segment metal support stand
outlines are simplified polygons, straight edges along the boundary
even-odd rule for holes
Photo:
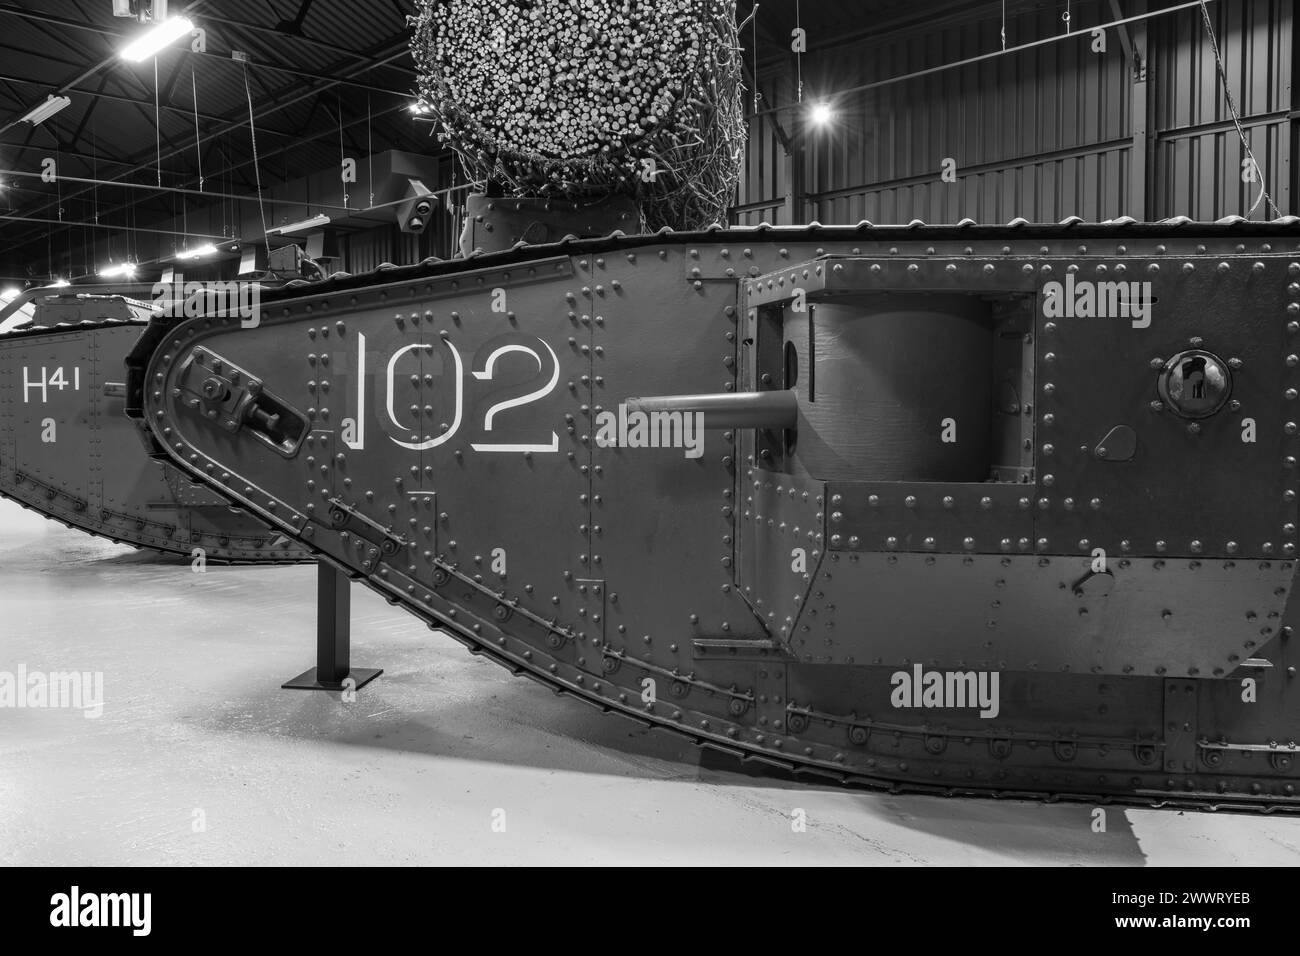
[[[347,576],[321,560],[318,564],[317,625],[317,665],[282,685],[284,689],[339,691],[359,689],[382,673],[382,669],[350,667],[350,581]]]

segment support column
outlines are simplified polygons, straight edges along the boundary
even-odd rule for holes
[[[282,685],[284,689],[324,690],[331,691],[355,691],[382,673],[382,669],[366,668],[350,668],[350,579],[344,574],[323,560],[317,563],[317,665]]]

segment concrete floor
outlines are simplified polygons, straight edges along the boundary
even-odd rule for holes
[[[879,795],[742,773],[735,764],[563,698],[481,659],[363,589],[354,589],[354,663],[386,668],[350,705],[335,695],[280,690],[280,683],[313,663],[314,570],[310,567],[190,569],[188,562],[163,561],[55,525],[0,501],[0,671],[103,671],[104,711],[97,720],[70,709],[0,708],[0,864],[665,864],[1292,865],[1300,863],[1300,819],[1110,808],[1105,833],[1092,832],[1090,807]],[[793,833],[790,818],[796,807],[806,811],[807,831]]]

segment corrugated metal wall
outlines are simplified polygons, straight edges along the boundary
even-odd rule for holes
[[[1243,154],[1217,79],[1214,57],[1195,8],[1165,15],[1107,32],[1105,53],[1093,52],[1090,26],[1115,19],[1111,2],[1072,3],[1075,37],[889,85],[836,96],[841,91],[1000,50],[999,5],[991,4],[974,18],[838,45],[819,44],[814,34],[802,63],[805,102],[825,96],[834,104],[835,120],[822,130],[804,122],[804,112],[781,109],[751,117],[749,146],[735,221],[743,224],[818,221],[829,223],[929,221],[1056,221],[1072,215],[1095,221],[1129,214],[1139,219],[1181,215],[1210,219],[1248,212],[1260,189],[1241,180]],[[1291,0],[1223,0],[1210,5],[1230,85],[1253,149],[1279,208],[1290,213],[1297,112],[1292,88],[1295,14]],[[1011,16],[1007,30],[1009,47],[1061,34],[1063,4],[1045,3]],[[759,66],[759,83],[767,106],[794,102],[794,70],[790,57]],[[956,182],[941,181],[941,163],[950,158],[956,162]],[[1136,72],[1127,50],[1145,52],[1146,71]],[[1126,16],[1143,9],[1132,1],[1117,4]]]
[[[419,261],[418,252],[409,248],[408,240],[418,240],[417,236],[402,233],[395,225],[379,227],[350,235],[344,241],[342,251],[343,271],[355,274],[372,271],[382,264],[407,264]]]
[[[1259,186],[1242,182],[1242,147],[1218,82],[1212,47],[1204,39],[1199,16],[1194,11],[1152,21],[1151,40],[1160,56],[1154,60],[1156,143],[1155,208],[1159,215],[1186,215],[1203,220],[1245,213],[1259,197]],[[1293,0],[1249,0],[1245,2],[1219,2],[1210,6],[1225,70],[1247,138],[1274,200],[1285,215],[1293,212],[1292,199],[1295,189],[1293,163],[1298,105],[1292,88],[1295,77],[1295,12]],[[1265,214],[1261,203],[1255,218]]]

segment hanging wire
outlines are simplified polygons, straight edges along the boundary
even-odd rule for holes
[[[374,196],[373,149],[372,130],[371,97],[369,92],[367,92],[367,138],[368,168],[369,206],[374,207]]]
[[[1261,202],[1266,200],[1275,217],[1280,219],[1281,213],[1268,191],[1264,174],[1252,151],[1241,123],[1239,115],[1232,96],[1216,37],[1205,0],[1200,0],[1200,7],[1204,26],[1214,54],[1218,74],[1223,86],[1225,99],[1244,151],[1252,166],[1252,170],[1260,177],[1260,193],[1248,211],[1247,216],[1253,215]]]
[[[455,236],[459,236],[463,233],[464,223],[464,199],[454,204],[448,203],[450,210],[453,215],[453,227],[451,243],[455,242]],[[458,185],[458,177],[459,163],[452,161],[451,166],[451,187],[454,191]],[[451,196],[450,191],[448,195],[449,201]]]
[[[242,225],[239,219],[239,212],[232,199],[222,198],[223,235],[234,235],[242,233]],[[223,138],[220,142],[222,165],[219,174],[219,181],[226,196],[230,194],[229,184],[230,178],[228,170],[230,163],[230,155],[227,141]]]
[[[173,222],[175,217],[175,209],[178,202],[180,206],[183,232],[183,247],[186,249],[190,248],[191,240],[188,231],[188,211],[189,203],[179,198],[179,194],[173,192],[172,196],[173,206]],[[172,234],[171,238],[173,245],[173,249],[175,249],[175,236]]]
[[[1071,13],[1070,0],[1066,0],[1066,6],[1065,11],[1062,15],[1062,19],[1065,25],[1065,31],[1067,35],[1071,32],[1071,22],[1072,18]]]
[[[92,165],[94,180],[92,187],[92,195],[93,217],[95,225],[99,225],[98,192],[98,188],[99,180],[97,166],[97,133],[92,125]]]
[[[70,276],[73,270],[72,266],[74,251],[74,237],[73,239],[74,228],[69,228],[64,230],[67,240],[67,271]],[[51,278],[56,278],[52,273]]]
[[[757,16],[760,6],[757,2],[753,7],[750,14],[751,26],[751,50],[753,63],[752,74],[754,87],[753,92],[753,107],[755,115],[759,111],[762,94],[759,88],[758,77],[759,63],[758,52]]]
[[[796,50],[797,92],[797,102],[802,103],[803,84],[802,73],[802,52]],[[799,0],[796,0],[796,28],[801,30],[801,17]],[[800,47],[806,46],[806,39],[801,37]]]
[[[243,60],[243,75],[247,101],[249,110],[249,120],[259,209],[263,231],[264,242],[269,246],[269,237],[260,177],[260,163],[257,150],[254,114],[251,93],[251,88],[248,75],[247,63]]]
[[[192,63],[192,96],[196,143],[195,142],[199,192],[203,192],[205,181],[202,166],[202,153],[200,141],[200,132],[197,103],[196,69]]]
[[[182,218],[182,226],[181,243],[178,247],[176,236],[174,231],[163,240],[171,243],[172,252],[173,256],[179,251],[187,250],[191,244],[188,234],[188,224],[183,205],[178,213],[177,204],[177,193],[169,193],[165,196],[172,208],[172,214],[171,221],[173,225],[176,218]]]
[[[231,235],[228,231],[227,212],[228,202],[224,195],[219,201],[222,220],[222,225],[221,234],[223,237]],[[225,156],[224,144],[219,139],[214,145],[214,150],[220,149],[221,155],[222,168],[224,168]],[[224,182],[219,169],[218,176],[218,182],[220,186]]]
[[[63,219],[63,212],[61,178],[56,172],[55,180],[58,205],[57,218],[61,223]],[[47,264],[49,274],[53,274],[53,258],[52,241],[53,229],[47,231]],[[61,165],[61,156],[58,146],[57,136],[55,139],[55,167],[57,171]]]
[[[63,221],[64,208],[63,206],[61,177],[56,174],[55,179],[58,208],[57,217],[60,223]],[[61,166],[61,155],[56,141],[55,151],[56,153],[56,170]]]
[[[1001,9],[1002,16],[1001,29],[1001,43],[1002,51],[1005,52],[1007,47],[1006,14],[1006,0],[1002,0]]]
[[[347,210],[349,197],[346,178],[343,174],[343,168],[346,163],[346,158],[344,142],[344,132],[341,96],[337,96],[336,101],[338,112],[340,155],[341,159],[340,164],[340,176],[342,188],[343,206]]]
[[[155,128],[156,150],[156,163],[157,185],[162,187],[161,152],[161,138],[160,117],[158,60],[156,55],[153,60],[153,64],[155,91]]]

